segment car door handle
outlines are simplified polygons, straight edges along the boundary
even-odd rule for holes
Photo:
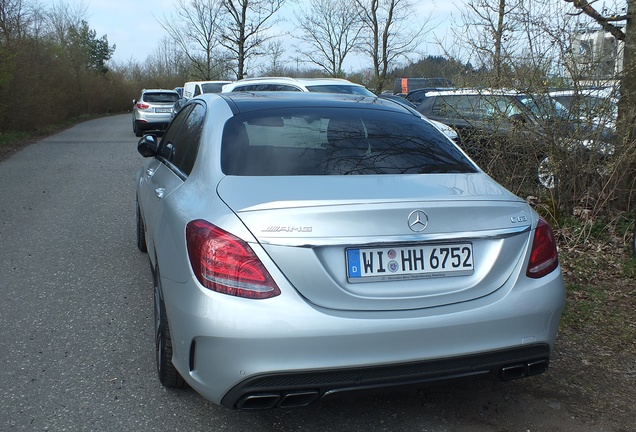
[[[146,174],[148,178],[152,177],[153,173],[154,175],[155,169],[149,168],[147,169],[146,170]]]
[[[160,199],[162,199],[164,196],[165,188],[155,188],[154,191],[156,196]]]

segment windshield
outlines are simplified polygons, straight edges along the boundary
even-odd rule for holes
[[[449,173],[476,173],[476,168],[453,143],[429,123],[414,115],[379,110],[331,108],[281,108],[237,114],[227,122],[224,129],[221,154],[222,169],[225,174],[244,176],[342,175]]]
[[[567,119],[569,116],[569,112],[567,108],[560,103],[549,96],[541,95],[523,95],[518,98],[522,104],[528,108],[538,119],[546,120],[555,119]]]

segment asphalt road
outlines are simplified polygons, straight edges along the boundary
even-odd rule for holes
[[[606,431],[572,416],[564,406],[545,392],[524,392],[529,380],[506,383],[484,381],[428,387],[418,391],[332,399],[306,409],[247,413],[215,406],[191,390],[164,390],[155,376],[151,280],[146,256],[135,247],[134,174],[144,160],[138,153],[128,114],[89,121],[29,146],[0,164],[0,431],[416,431]],[[549,384],[551,371],[533,380]]]

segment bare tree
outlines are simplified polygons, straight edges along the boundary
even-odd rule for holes
[[[0,42],[5,44],[9,43],[13,40],[21,37],[25,34],[29,19],[29,13],[22,0],[0,0]]]
[[[87,5],[82,1],[73,6],[62,1],[57,1],[52,6],[47,15],[48,19],[48,25],[51,36],[55,41],[63,45],[69,44],[67,40],[71,28],[80,26],[83,21],[87,21]]]
[[[223,29],[220,39],[220,44],[229,51],[236,62],[236,79],[241,79],[246,75],[247,65],[250,59],[258,56],[265,55],[265,44],[275,37],[267,34],[275,23],[274,16],[287,0],[221,0],[224,15],[223,22]]]
[[[401,58],[407,58],[409,54],[415,53],[424,35],[429,18],[422,19],[414,13],[413,4],[408,0],[355,0],[361,12],[361,17],[364,27],[362,38],[362,51],[371,58],[373,71],[373,81],[371,85],[376,93],[381,93],[387,84],[389,68]]]
[[[275,76],[280,76],[285,75],[285,48],[281,39],[277,40],[271,41],[265,46],[265,56],[269,62],[267,65],[263,66],[261,71],[264,75]]]
[[[156,81],[164,81],[172,82],[176,85],[181,85],[188,80],[188,67],[189,61],[183,52],[175,42],[170,37],[165,37],[159,43],[154,52],[149,55],[144,63],[145,72]],[[162,82],[159,87],[167,86],[166,83]]]
[[[607,9],[599,11],[591,3],[585,0],[564,0],[575,8],[578,14],[583,14],[591,18],[616,39],[624,42],[623,72],[621,79],[618,125],[623,134],[624,138],[630,142],[636,140],[636,16],[636,0],[627,0],[625,10],[615,10]]]
[[[636,32],[636,0],[626,0],[626,7],[622,5],[616,9],[597,10],[592,3],[585,0],[564,0],[573,6],[579,14],[583,14],[592,19],[615,38],[624,43],[623,58],[623,68],[620,78],[620,96],[618,107],[617,130],[618,134],[616,155],[617,165],[615,172],[621,174],[621,178],[617,180],[619,191],[623,191],[620,201],[627,207],[634,208],[634,189],[636,185]]]
[[[225,70],[223,53],[218,50],[219,39],[221,35],[220,28],[222,0],[176,0],[176,13],[171,16],[166,16],[158,20],[162,26],[187,58],[192,70],[191,74],[193,79],[209,80],[222,78]]]
[[[471,0],[466,3],[466,10],[463,14],[464,27],[455,33],[458,38],[471,49],[472,53],[479,59],[479,63],[488,67],[493,73],[493,86],[498,87],[504,85],[504,75],[513,65],[511,47],[515,42],[511,35],[523,21],[514,19],[513,13],[522,6],[522,0]]]
[[[343,64],[348,54],[358,47],[360,40],[360,34],[363,28],[358,9],[355,0],[311,0],[307,9],[303,8],[301,12],[296,15],[296,27],[301,31],[300,40],[308,46],[297,47],[297,52],[309,62],[317,66],[327,74],[333,77],[344,77]]]

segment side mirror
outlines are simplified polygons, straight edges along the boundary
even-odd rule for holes
[[[132,101],[133,105],[135,105],[137,101],[138,100],[134,99]]]
[[[148,134],[143,136],[139,141],[137,147],[138,152],[144,157],[152,157],[158,155],[158,146],[157,139],[155,135]]]

